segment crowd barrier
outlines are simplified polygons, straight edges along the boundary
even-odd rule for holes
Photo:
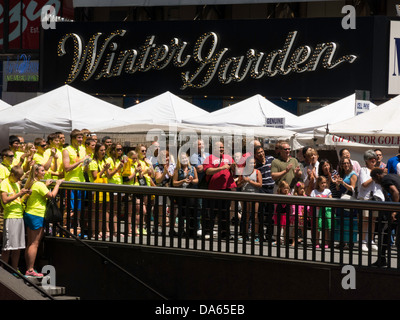
[[[215,191],[199,189],[187,189],[167,187],[150,187],[87,183],[63,182],[57,197],[59,206],[64,215],[63,227],[69,230],[76,236],[88,241],[101,241],[229,253],[340,264],[348,264],[369,267],[381,256],[382,250],[386,250],[387,268],[398,269],[400,265],[396,245],[396,223],[389,218],[394,211],[400,212],[400,204],[391,202],[364,201],[291,196],[233,191]],[[45,236],[60,237],[69,236],[50,224],[45,227]],[[275,210],[280,204],[289,207],[291,211]],[[363,247],[363,239],[367,241]]]

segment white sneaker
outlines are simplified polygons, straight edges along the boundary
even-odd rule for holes
[[[200,229],[197,231],[197,235],[200,236],[202,235],[202,230]]]
[[[210,235],[209,234],[205,234],[204,238],[207,240],[210,239]]]
[[[366,252],[370,251],[368,249],[368,247],[366,243],[363,243],[362,246],[362,251]]]
[[[371,244],[371,249],[375,251],[378,251],[378,247],[373,241]]]

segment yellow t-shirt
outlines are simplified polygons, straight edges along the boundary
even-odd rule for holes
[[[10,168],[8,168],[2,164],[0,164],[0,179],[3,180],[7,178],[10,174]]]
[[[45,184],[42,182],[38,181],[33,184],[33,185],[31,189],[32,193],[29,197],[27,203],[25,211],[30,214],[33,215],[37,216],[44,217],[45,213],[47,200],[46,196],[49,192],[49,190]]]
[[[45,165],[44,158],[43,154],[35,153],[32,159],[33,160],[34,160],[36,164],[44,165],[44,163]]]
[[[16,151],[14,154],[14,158],[12,162],[12,166],[15,166],[19,164],[21,156],[25,153],[21,151]],[[23,165],[22,163],[21,167]]]
[[[94,181],[92,171],[97,171],[98,175],[106,163],[105,160],[102,160],[98,162],[96,160],[92,160],[89,164],[89,172],[88,177],[89,175],[89,181],[93,183]],[[107,179],[107,178],[105,171],[101,177],[97,177],[100,178]],[[105,183],[105,181],[102,182]]]
[[[23,214],[24,210],[22,204],[22,200],[19,196],[18,198],[6,204],[5,205],[2,201],[2,205],[4,209],[4,219],[8,219],[11,218],[15,219],[19,218],[23,218]],[[20,188],[18,183],[13,183],[7,178],[0,183],[0,193],[6,192],[8,196],[10,196],[19,192],[20,192]]]
[[[109,184],[110,183],[117,184],[123,184],[122,173],[122,168],[116,172],[111,179],[108,179]],[[116,167],[118,167],[121,162],[118,158],[116,161],[112,160],[114,159],[110,157],[106,159],[106,162],[110,163],[110,167],[109,170],[114,171]]]
[[[139,158],[135,164],[135,169],[137,169],[139,162],[141,166],[142,167],[142,171],[147,171],[149,167],[149,165],[143,160],[139,160]],[[145,181],[146,179],[147,186],[151,186],[151,179],[152,179],[150,175],[146,172],[144,175]],[[136,177],[139,177],[139,172],[137,172]],[[136,182],[135,185],[139,185],[139,182]]]
[[[131,160],[124,164],[123,174],[124,173],[128,174],[129,171],[129,176],[130,176],[135,172],[135,168],[134,164]],[[135,180],[136,180],[134,177],[133,179],[129,181],[123,182],[124,185],[136,185]],[[126,169],[126,173],[125,171]]]
[[[69,172],[65,172],[65,181],[85,182],[85,180],[83,172],[83,168],[82,164],[77,167]],[[71,146],[67,146],[69,147],[65,148],[69,154],[70,165],[71,165],[79,161],[84,158],[85,158],[86,154],[85,148],[83,146],[79,146],[79,158],[76,151],[76,149]]]
[[[61,151],[57,149],[56,150],[56,154],[58,158],[57,161],[57,166],[55,166],[55,158],[53,158],[49,169],[46,173],[44,177],[46,179],[50,179],[50,178],[54,179],[58,179],[59,177],[54,175],[53,177],[52,173],[61,173],[62,155]],[[43,155],[43,159],[44,163],[43,164],[47,163],[51,155],[51,148],[47,149],[46,149]]]

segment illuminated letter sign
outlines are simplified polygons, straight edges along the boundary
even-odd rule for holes
[[[190,60],[196,65],[195,69],[181,72],[181,90],[188,88],[193,88],[197,89],[207,87],[215,77],[220,84],[226,85],[242,81],[246,78],[260,79],[269,77],[288,76],[293,73],[313,72],[320,66],[328,70],[335,68],[344,62],[353,63],[358,57],[354,55],[345,55],[335,60],[337,44],[333,42],[325,42],[317,44],[314,49],[306,44],[295,49],[294,44],[299,32],[295,31],[290,32],[283,43],[283,47],[266,53],[253,48],[248,49],[245,55],[239,56],[228,56],[230,48],[219,48],[220,39],[216,32],[207,32],[200,36],[194,43],[192,54],[187,54],[188,43],[177,38],[173,38],[169,44],[157,44],[155,35],[148,36],[142,46],[125,50],[120,50],[118,40],[128,34],[127,30],[117,30],[106,35],[99,32],[92,35],[86,45],[81,37],[74,33],[65,34],[58,42],[58,56],[63,56],[67,53],[65,48],[67,40],[72,39],[73,43],[72,62],[68,76],[65,80],[67,84],[76,81],[81,73],[80,81],[97,80],[103,78],[119,77],[122,73],[133,74],[138,72],[160,71],[172,64],[175,68],[184,68]]]

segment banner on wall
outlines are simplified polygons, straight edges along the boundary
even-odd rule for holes
[[[39,48],[41,13],[42,8],[46,5],[53,6],[55,9],[55,15],[62,15],[68,18],[73,18],[73,13],[72,0],[6,0],[8,3],[8,23],[8,49],[12,49],[14,50],[21,49],[38,50]],[[4,22],[7,21],[5,9],[4,1],[1,1],[0,6],[0,49],[3,49],[4,41]]]
[[[400,143],[400,135],[378,135],[380,134],[372,135],[356,135],[358,134],[350,135],[341,135],[327,134],[325,137],[325,144],[330,146],[345,147],[380,147],[399,147]]]

